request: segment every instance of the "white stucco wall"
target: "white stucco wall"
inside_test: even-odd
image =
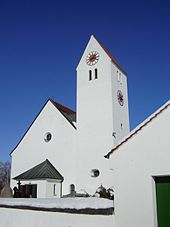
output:
[[[128,141],[121,146],[111,155],[108,161],[110,166],[112,169],[112,176],[110,179],[114,185],[115,197],[115,219],[116,227],[133,227],[131,226],[140,227],[146,226],[153,227],[157,227],[156,200],[154,176],[165,176],[170,175],[170,167],[169,163],[170,157],[170,142],[169,137],[170,133],[170,129],[169,125],[170,121],[170,108],[166,109],[149,123]]]
[[[129,127],[129,118],[128,99],[127,79],[127,76],[121,71],[113,64],[111,64],[112,80],[111,87],[112,85],[112,96],[113,98],[111,104],[112,102],[113,122],[113,129],[115,133],[114,142],[115,145],[123,138],[128,134],[130,130]],[[123,104],[122,106],[119,104],[117,95],[118,91],[121,91],[123,95]],[[119,81],[118,79],[119,77]]]
[[[52,212],[38,211],[24,210],[5,208],[0,208],[0,226],[5,227],[12,227],[16,226],[33,227],[85,227],[89,226],[98,227],[115,227],[114,222],[114,215],[94,215],[72,214],[62,213]],[[25,220],[30,220],[28,221]]]
[[[61,196],[61,183],[56,181],[55,179],[53,180],[35,180],[25,181],[21,181],[21,185],[30,185],[28,184],[35,185],[33,184],[37,185],[37,198],[60,198]],[[55,191],[54,190],[54,184],[55,186]],[[54,191],[55,193],[54,195]]]
[[[61,196],[61,190],[62,188],[61,183],[57,182],[47,181],[46,188],[46,198],[60,198]],[[55,191],[54,189],[55,186]]]
[[[106,188],[111,186],[109,177],[105,173],[108,171],[107,160],[104,159],[104,155],[129,131],[129,127],[127,95],[127,82],[125,76],[122,72],[122,80],[120,84],[117,79],[117,70],[120,71],[113,63],[108,55],[95,38],[92,36],[84,52],[80,62],[77,68],[77,141],[77,186],[79,191],[82,189],[91,194],[95,193],[95,191],[102,183]],[[92,66],[87,65],[86,60],[87,55],[93,51],[97,51],[100,56],[98,63]],[[124,94],[125,104],[124,106],[120,106],[117,99],[117,91],[121,89]],[[91,178],[90,171],[93,169],[97,169],[101,172],[98,178]],[[98,69],[98,79],[94,79],[94,70]],[[89,70],[92,70],[92,80],[89,80]],[[121,121],[124,125],[122,130],[120,130]],[[116,138],[113,137],[113,132],[116,132]]]
[[[32,125],[20,143],[12,154],[12,161],[11,178],[16,176],[48,159],[64,178],[63,187],[63,194],[67,194],[70,190],[69,185],[75,182],[75,161],[74,157],[75,147],[75,134],[76,130],[65,118],[49,100],[46,105]],[[49,132],[53,135],[51,141],[47,142],[44,141],[44,137],[47,132]],[[12,189],[16,185],[16,181],[12,180],[11,185]]]

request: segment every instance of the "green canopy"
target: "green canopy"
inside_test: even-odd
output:
[[[39,179],[37,180],[48,179],[56,179],[60,181],[61,183],[64,179],[63,177],[50,162],[47,158],[45,161],[28,170],[12,179],[20,181],[25,180],[32,180]]]

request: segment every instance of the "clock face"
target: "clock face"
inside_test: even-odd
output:
[[[119,89],[117,93],[117,98],[120,105],[123,106],[124,102],[124,98],[122,93]]]
[[[99,53],[95,51],[90,52],[87,56],[86,61],[87,64],[91,66],[97,63],[99,59]]]

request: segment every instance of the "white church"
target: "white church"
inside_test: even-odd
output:
[[[127,74],[120,65],[111,55],[103,45],[92,35],[77,67],[77,108],[76,112],[50,99],[45,104],[19,142],[11,153],[12,160],[11,179],[11,188],[20,186],[24,196],[40,198],[59,198],[69,194],[71,189],[75,187],[75,191],[80,194],[94,195],[96,191],[101,185],[105,188],[114,190],[115,227],[141,227],[145,226],[154,227],[170,226],[170,142],[169,138],[170,134],[170,102],[166,103],[130,133],[129,128],[129,119],[127,85]],[[169,211],[161,212],[165,206]],[[161,224],[167,222],[169,225]]]

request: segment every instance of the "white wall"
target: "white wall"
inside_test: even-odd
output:
[[[56,181],[55,179],[53,180],[35,180],[25,181],[21,181],[21,185],[30,184],[36,184],[37,186],[37,198],[60,198],[61,192],[61,183]],[[55,196],[54,193],[54,184],[56,185],[55,188]]]
[[[96,227],[114,227],[114,215],[90,215],[72,214],[53,212],[38,211],[24,210],[5,208],[0,208],[0,227],[17,227],[15,226],[33,227],[85,227],[89,226]]]
[[[75,182],[75,161],[74,157],[75,147],[75,136],[76,130],[65,118],[49,100],[45,107],[18,146],[12,154],[12,165],[11,178],[15,177],[20,174],[29,169],[46,160],[47,158],[51,162],[64,178],[63,187],[63,193],[66,194],[69,192],[69,185]],[[44,135],[49,131],[52,135],[51,141],[47,142],[44,141]],[[16,185],[16,181],[12,180],[11,185],[12,189]]]
[[[116,134],[115,133],[114,144],[115,144],[119,143],[129,132],[129,118],[128,99],[127,79],[127,76],[121,71],[113,64],[111,64],[112,80],[112,94],[113,100],[112,98],[113,118],[113,129]],[[123,105],[121,106],[118,101],[118,99],[117,95],[119,89],[122,92],[123,96]],[[119,73],[119,77],[120,81],[118,81],[118,75]],[[121,125],[122,123],[122,127]]]
[[[46,198],[60,198],[61,196],[60,197],[61,193],[61,183],[57,182],[47,181],[46,186]],[[55,186],[55,191],[54,190],[54,184]],[[55,193],[54,195],[54,191]]]
[[[110,157],[109,164],[112,169],[112,175],[111,179],[115,192],[115,219],[116,227],[133,227],[131,226],[140,227],[147,226],[152,227],[156,227],[157,218],[156,213],[156,205],[155,184],[153,178],[155,176],[163,176],[170,175],[170,167],[169,163],[170,157],[170,139],[169,141],[170,129],[169,125],[170,119],[170,108],[166,109],[149,123],[128,141],[113,153]]]
[[[129,129],[128,109],[126,76],[122,74],[122,80],[120,84],[117,80],[117,72],[118,68],[114,65],[108,55],[94,37],[92,36],[84,52],[80,62],[77,68],[77,145],[77,157],[76,155],[77,163],[77,187],[79,191],[83,189],[89,193],[94,194],[96,189],[102,184],[106,187],[111,187],[109,176],[105,174],[108,169],[108,163],[104,156],[107,152],[109,152],[112,148],[122,137],[128,133]],[[93,51],[97,51],[100,56],[98,63],[92,66],[87,65],[86,60],[87,55]],[[117,98],[117,92],[120,88],[124,94],[125,104],[123,107],[119,105]],[[90,171],[93,169],[99,169],[100,173],[101,173],[99,177],[93,179],[90,175]],[[98,71],[98,79],[94,79],[94,71],[96,67]],[[92,80],[89,80],[89,70],[92,70]],[[121,121],[123,124],[123,128],[121,132],[120,128]],[[113,132],[116,132],[116,138],[113,137]]]

